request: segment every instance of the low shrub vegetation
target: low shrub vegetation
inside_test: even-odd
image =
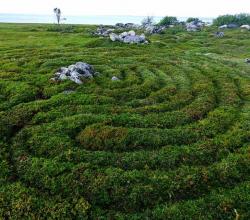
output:
[[[161,21],[157,24],[162,25],[173,25],[177,23],[178,23],[178,21],[176,17],[170,16],[165,16],[165,17],[161,19]]]
[[[224,38],[214,38],[215,27],[205,27],[202,31],[194,33],[188,32],[180,26],[166,29],[164,33],[149,36],[150,45],[127,45],[93,37],[90,33],[96,30],[95,26],[74,25],[68,29],[58,30],[59,26],[28,24],[0,24],[0,197],[0,219],[184,219],[227,219],[248,220],[250,216],[250,162],[249,158],[250,142],[250,66],[243,61],[249,56],[250,46],[249,33],[238,29],[227,30]],[[71,81],[53,82],[49,80],[59,68],[79,61],[88,62],[100,74],[78,86]],[[162,20],[161,25],[176,24],[177,18],[167,17]],[[234,22],[234,20],[217,18],[216,25]],[[120,81],[111,81],[112,76],[117,76]],[[241,15],[241,19],[248,17]]]
[[[241,13],[243,14],[229,15],[223,15],[216,18],[213,22],[214,25],[219,26],[227,24],[236,24],[240,26],[241,25],[250,25],[250,14],[249,14]]]

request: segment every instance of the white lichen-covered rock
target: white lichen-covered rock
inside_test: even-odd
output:
[[[94,78],[92,77],[96,74],[92,66],[86,63],[81,62],[77,62],[76,64],[68,66],[69,67],[62,67],[55,73],[55,77],[50,80],[57,81],[61,81],[69,79],[70,80],[78,84],[82,84],[82,79],[87,78]]]
[[[133,36],[137,35],[136,34],[134,30],[130,30],[128,33],[128,35]]]
[[[250,25],[242,25],[241,28],[245,29],[250,30]]]
[[[227,25],[223,25],[219,26],[219,29],[226,29],[227,27]]]

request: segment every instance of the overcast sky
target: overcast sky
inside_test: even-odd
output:
[[[54,7],[60,7],[64,16],[71,15],[127,15],[144,16],[148,15],[153,16],[157,16],[172,15],[180,17],[196,16],[199,17],[213,17],[224,14],[233,14],[243,12],[250,13],[250,0],[151,0],[153,1],[147,0],[0,0],[0,13],[9,13],[32,14],[51,14]]]

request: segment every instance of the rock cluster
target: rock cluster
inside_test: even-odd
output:
[[[82,79],[88,78],[92,78],[97,74],[94,70],[92,66],[86,63],[81,62],[77,62],[76,64],[71,65],[67,67],[62,67],[55,73],[55,77],[53,78],[51,78],[51,80],[56,81],[61,81],[69,79],[70,80],[78,84],[82,84]]]
[[[204,23],[199,21],[193,21],[189,23],[186,23],[186,30],[189,32],[193,32],[200,31],[201,29],[204,25]]]
[[[134,29],[139,27],[139,26],[133,23],[124,23],[126,24],[121,23],[117,23],[115,26],[115,28],[122,29]]]
[[[114,41],[118,41],[120,42],[134,44],[134,43],[137,44],[148,44],[148,40],[147,42],[145,35],[144,34],[138,35],[136,35],[135,31],[132,30],[128,32],[124,32],[120,34],[119,35],[114,33],[110,34],[110,38],[114,43]]]

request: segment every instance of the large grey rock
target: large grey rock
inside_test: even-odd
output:
[[[227,27],[228,28],[232,29],[240,27],[236,24],[228,24]]]
[[[231,23],[233,24],[227,24],[219,26],[219,29],[225,29],[230,28],[228,29],[238,28],[238,25],[236,24]]]
[[[125,37],[123,42],[125,43],[129,43],[131,44],[135,43],[137,44],[146,42],[145,41],[145,36],[138,36],[140,35],[132,36],[129,35]]]
[[[124,32],[120,34],[119,37],[121,39],[126,38],[124,37],[128,36],[128,32]]]
[[[60,68],[55,74],[55,77],[51,79],[55,81],[61,81],[69,79],[70,80],[78,84],[82,84],[82,79],[85,78],[93,78],[93,77],[95,74],[95,72],[92,66],[86,63],[80,62],[75,63],[77,64],[71,65],[68,68],[64,67]]]
[[[119,36],[117,34],[113,33],[111,33],[110,36],[111,41],[114,41],[112,42],[119,40]]]

